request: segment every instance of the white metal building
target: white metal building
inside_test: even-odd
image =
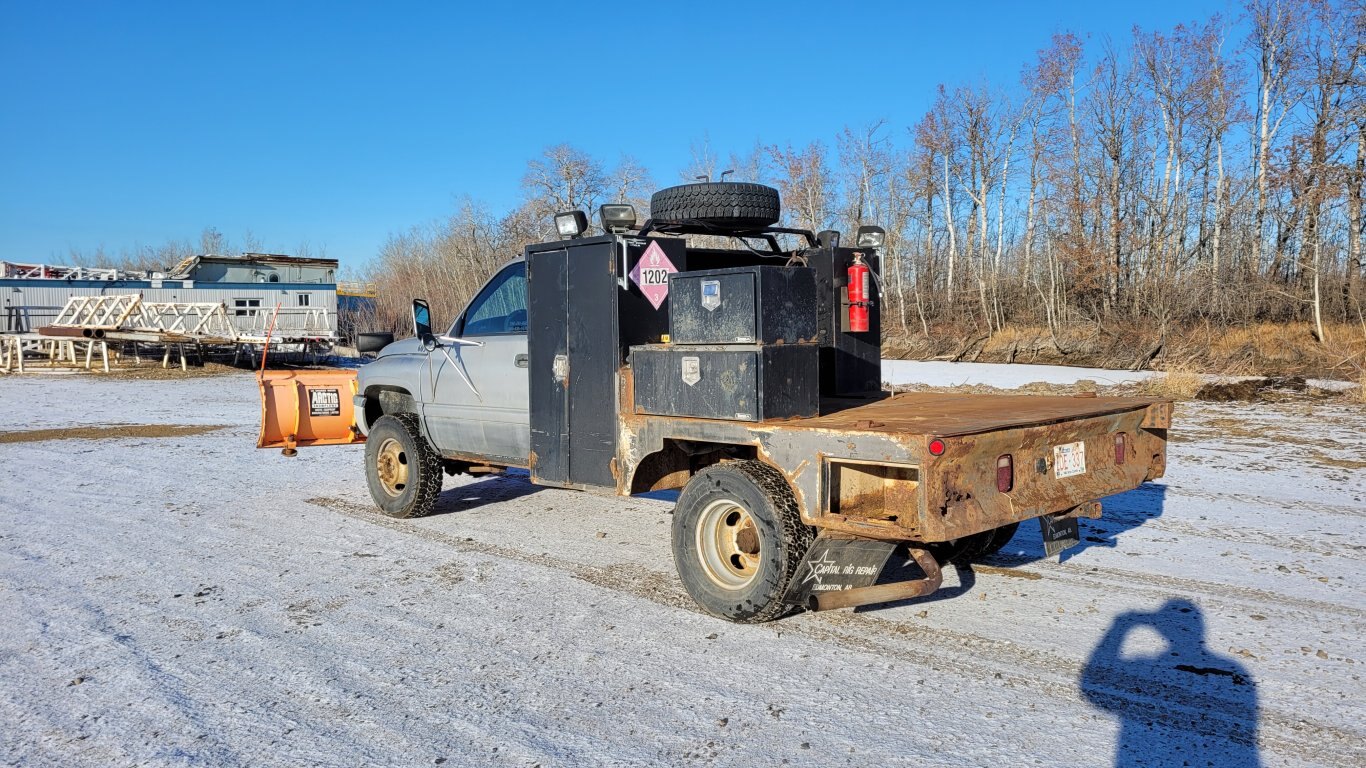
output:
[[[281,312],[279,330],[288,336],[290,321],[311,315],[310,323],[325,315],[327,328],[334,334],[337,326],[336,260],[292,257],[270,254],[249,254],[239,257],[204,255],[188,259],[166,273],[140,273],[0,262],[0,332],[31,332],[53,320],[71,296],[139,294],[148,302],[222,302],[240,331],[262,330],[277,304],[292,312]]]

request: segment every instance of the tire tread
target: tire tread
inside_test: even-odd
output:
[[[780,197],[777,190],[762,184],[743,182],[708,182],[675,186],[658,191],[651,198],[651,218],[662,223],[678,223],[700,221],[722,226],[745,228],[767,227],[778,222],[781,215]]]
[[[680,532],[687,531],[682,541],[691,541],[691,529],[676,518],[674,536],[674,559],[679,568],[680,578],[701,607],[708,612],[736,623],[762,623],[780,618],[803,608],[783,602],[782,598],[811,545],[814,535],[813,529],[802,522],[798,503],[786,479],[777,469],[756,460],[741,460],[712,465],[695,475],[680,497],[680,505],[693,505],[695,493],[688,493],[693,483],[721,487],[723,482],[735,483],[737,475],[764,499],[771,510],[773,533],[778,539],[784,556],[778,574],[766,578],[764,590],[753,586],[734,610],[708,604],[712,597],[702,598],[690,585],[693,580],[707,578],[685,568],[683,563],[691,558],[680,548],[692,545],[680,542]],[[692,507],[680,507],[674,515],[691,515]],[[767,510],[762,517],[767,518],[771,515]]]
[[[393,418],[407,432],[416,448],[416,460],[413,465],[417,472],[417,489],[412,501],[407,507],[393,512],[381,508],[382,513],[390,517],[401,519],[410,519],[430,515],[442,488],[443,468],[441,456],[428,442],[422,433],[418,415],[410,412],[388,414],[375,422],[377,427],[386,418]]]

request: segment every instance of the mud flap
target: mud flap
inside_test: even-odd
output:
[[[789,585],[783,599],[787,603],[806,606],[814,595],[825,592],[841,591],[870,586],[875,582],[896,546],[893,542],[858,539],[847,539],[818,537],[810,548]]]
[[[1038,518],[1041,528],[1041,532],[1046,556],[1051,557],[1059,554],[1067,549],[1080,543],[1078,518],[1070,514],[1062,515],[1044,515]]]

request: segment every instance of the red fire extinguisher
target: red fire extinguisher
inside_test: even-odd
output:
[[[870,287],[871,271],[868,265],[864,263],[862,253],[855,253],[853,262],[848,269],[848,323],[850,332],[867,332],[869,328],[869,308],[872,304]]]

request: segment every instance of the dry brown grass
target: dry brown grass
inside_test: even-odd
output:
[[[146,424],[116,424],[99,426],[30,430],[0,433],[0,444],[8,444],[73,439],[111,439],[187,437],[225,429],[227,425],[168,425]]]
[[[1358,382],[1354,394],[1356,402],[1366,405],[1366,368],[1363,368],[1358,377]]]
[[[898,333],[889,329],[884,350],[888,357],[914,359],[962,359],[968,361],[1056,364],[1124,369],[1146,364],[1154,369],[1176,371],[1179,364],[1211,374],[1238,376],[1300,376],[1354,381],[1361,366],[1366,363],[1366,330],[1359,324],[1338,323],[1325,327],[1326,342],[1318,342],[1309,323],[1256,323],[1226,328],[1206,324],[1167,330],[1164,338],[1160,328],[1137,325],[1111,324],[1102,329],[1092,324],[1077,324],[1060,329],[1056,336],[1044,326],[1011,325],[983,340],[984,334],[977,326],[933,325],[929,339],[918,333]],[[1159,352],[1150,362],[1150,353]]]
[[[1226,329],[1210,337],[1203,357],[1221,372],[1232,375],[1271,375],[1275,373],[1298,373],[1331,377],[1342,378],[1351,368],[1341,369],[1366,352],[1366,333],[1361,326],[1353,324],[1333,324],[1325,327],[1326,341],[1321,343],[1315,337],[1310,323],[1260,323]]]
[[[1181,364],[1164,371],[1162,376],[1149,379],[1145,381],[1142,388],[1148,394],[1156,396],[1178,400],[1192,400],[1205,382],[1203,376],[1190,365]]]
[[[140,362],[122,361],[107,374],[98,374],[110,378],[140,380],[197,378],[247,373],[250,369],[212,361],[188,365],[186,370],[182,370],[176,361],[166,368],[162,368],[160,358],[146,357]]]

